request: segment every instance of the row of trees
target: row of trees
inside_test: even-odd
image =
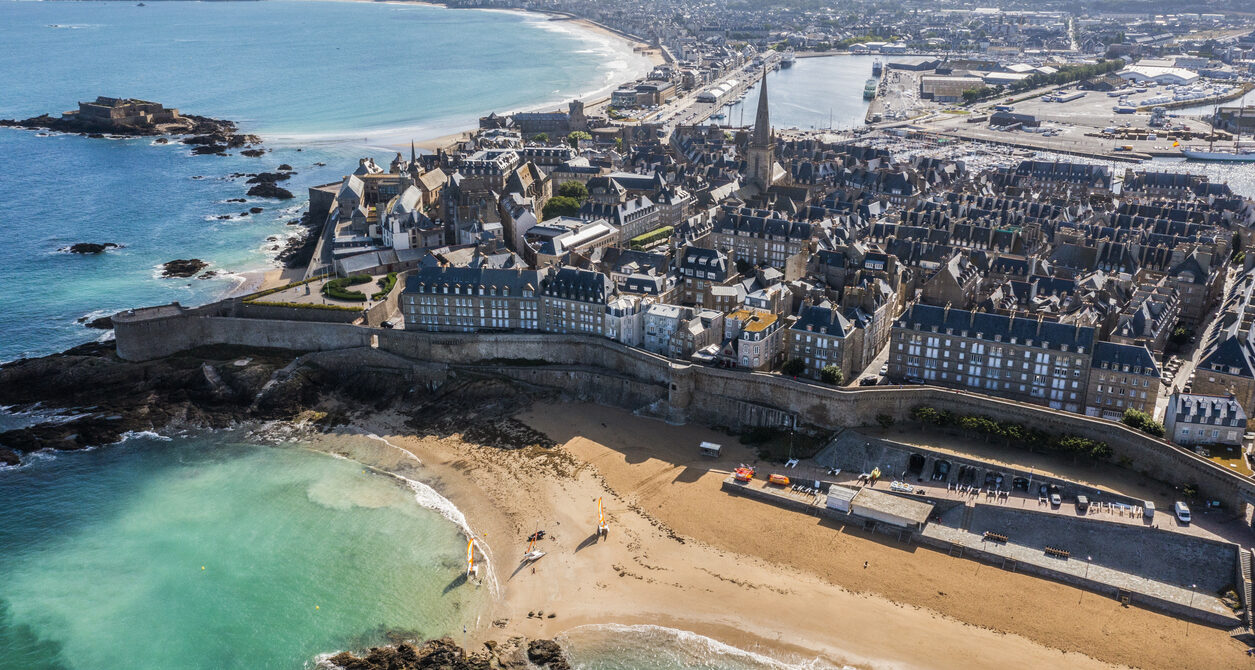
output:
[[[1084,457],[1096,461],[1108,460],[1112,455],[1112,450],[1106,443],[1075,435],[1056,435],[1018,423],[1003,421],[980,415],[959,415],[946,410],[939,410],[930,406],[916,406],[911,413],[912,418],[921,423],[943,427],[956,427],[981,436],[987,440],[1000,437],[1009,445],[1017,445],[1033,450],[1052,451],[1077,457]]]
[[[1010,84],[1009,89],[1013,92],[1025,91],[1047,86],[1057,86],[1092,78],[1119,70],[1124,67],[1124,61],[1120,59],[1112,59],[1090,64],[1074,65],[1067,65],[1060,67],[1058,71],[1050,74],[1036,73],[1026,78]]]
[[[962,95],[965,103],[969,104],[999,96],[1005,92],[1017,93],[1047,86],[1059,86],[1095,77],[1122,69],[1125,61],[1118,59],[1112,59],[1090,64],[1061,66],[1055,74],[1035,73],[1023,79],[1009,84],[1005,89],[1002,85],[988,86],[984,85],[963,91]]]

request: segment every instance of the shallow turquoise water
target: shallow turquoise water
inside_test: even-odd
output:
[[[192,156],[184,145],[155,146],[147,139],[111,141],[0,128],[0,229],[7,241],[0,249],[8,289],[0,293],[0,361],[53,352],[100,336],[75,321],[135,306],[175,301],[194,305],[217,298],[239,282],[238,272],[270,267],[277,240],[294,230],[284,224],[299,215],[308,186],[338,180],[366,154],[386,164],[399,145],[473,125],[480,115],[572,99],[630,76],[644,61],[609,39],[539,17],[511,13],[369,3],[268,1],[264,2],[157,2],[138,8],[134,2],[0,2],[0,118],[20,118],[63,111],[98,95],[143,97],[175,106],[186,112],[236,120],[244,132],[261,134],[272,152],[260,158]],[[299,197],[289,201],[223,202],[244,196],[247,185],[226,175],[274,169],[285,162],[299,174],[283,185]],[[225,277],[207,280],[158,279],[157,268],[167,260],[201,257]],[[85,259],[56,251],[75,242],[115,242],[126,248]],[[265,208],[262,214],[238,217],[253,205]]]
[[[363,468],[360,464],[293,446],[277,447],[250,445],[227,433],[167,441],[138,437],[118,446],[36,460],[20,468],[0,471],[0,499],[7,501],[0,526],[0,667],[38,669],[301,668],[321,653],[382,643],[390,630],[418,638],[454,634],[474,623],[488,592],[464,584],[462,531],[435,512],[419,506],[405,482]]]
[[[818,659],[797,657],[782,658],[748,649],[739,648],[686,631],[651,625],[622,625],[611,624],[578,627],[562,634],[558,639],[567,651],[572,666],[577,670],[835,670],[839,667]]]

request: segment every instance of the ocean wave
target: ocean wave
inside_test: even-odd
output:
[[[837,666],[817,658],[790,657],[782,658],[740,648],[690,631],[649,624],[632,625],[611,623],[584,625],[565,631],[557,637],[576,669],[629,667],[644,670],[648,668],[725,668],[729,670],[855,670],[850,666]],[[622,658],[623,666],[616,663]]]
[[[149,439],[167,442],[172,441],[173,438],[161,435],[152,431],[126,431],[121,436],[119,440],[112,444],[117,445],[122,444],[133,439]]]

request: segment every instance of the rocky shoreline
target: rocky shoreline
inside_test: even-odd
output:
[[[346,651],[328,659],[327,664],[343,670],[528,670],[538,668],[549,670],[570,670],[570,666],[560,646],[551,639],[528,640],[521,637],[513,637],[503,643],[486,642],[483,650],[468,653],[447,637],[416,646],[406,643],[393,646],[373,648],[360,657]]]
[[[222,429],[248,422],[287,421],[323,430],[347,423],[355,413],[368,413],[395,407],[404,399],[406,407],[422,407],[422,412],[411,414],[410,427],[421,434],[450,435],[473,423],[475,440],[506,449],[540,443],[542,437],[520,428],[509,418],[515,410],[535,396],[535,390],[525,393],[500,380],[471,381],[430,392],[415,384],[407,364],[393,355],[372,350],[301,352],[219,345],[198,348],[153,361],[131,362],[117,358],[113,342],[85,344],[57,354],[0,364],[0,405],[15,413],[38,409],[49,414],[45,421],[0,433],[0,464],[17,465],[28,454],[45,449],[71,451],[117,443],[130,433],[178,428]]]

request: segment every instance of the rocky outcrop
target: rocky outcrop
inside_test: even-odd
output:
[[[320,226],[318,222],[312,220],[307,211],[301,218],[288,221],[288,225],[299,225],[305,227],[301,233],[288,238],[283,248],[276,256],[276,260],[287,268],[297,268],[307,266],[312,258],[318,242]]]
[[[247,195],[255,197],[261,197],[274,198],[282,200],[291,199],[295,197],[290,191],[278,186],[273,182],[262,182],[254,185],[247,191]]]
[[[163,264],[163,269],[162,276],[168,278],[173,277],[184,278],[191,277],[209,265],[208,263],[199,259],[176,259]]]
[[[104,316],[89,320],[88,317],[85,316],[77,320],[88,328],[104,330],[110,330],[114,328],[111,316]]]
[[[253,135],[236,134],[236,123],[231,121],[184,114],[174,121],[153,124],[110,122],[75,116],[65,117],[45,114],[21,120],[8,119],[0,120],[0,127],[12,127],[72,133],[95,137],[104,137],[106,133],[115,136],[197,135],[227,138],[223,143],[238,142],[235,146],[260,143],[260,139]]]
[[[97,254],[102,253],[108,249],[120,247],[115,243],[107,242],[109,243],[76,243],[60,250],[70,253],[83,254]]]
[[[550,670],[566,670],[570,668],[560,647],[552,640],[534,640],[529,643],[524,638],[516,637],[503,643],[487,642],[480,651],[466,652],[449,638],[429,641],[416,647],[405,643],[394,646],[373,648],[360,657],[346,651],[329,659],[331,663],[346,670],[523,670],[538,667]],[[532,647],[541,650],[538,657],[532,658]]]
[[[533,640],[528,644],[528,660],[535,665],[552,670],[570,670],[570,667],[561,648],[554,640],[547,639]]]
[[[342,406],[384,408],[412,391],[413,383],[401,369],[394,373],[360,365],[361,356],[391,356],[371,351],[356,357],[337,357],[329,353],[300,355],[296,352],[220,346],[200,348],[159,360],[137,363],[117,359],[113,342],[87,344],[55,355],[0,364],[0,406],[10,406],[19,411],[37,406],[44,410],[63,410],[77,417],[67,421],[52,421],[0,434],[0,447],[20,454],[41,449],[71,450],[114,443],[129,431],[160,431],[172,424],[219,428],[247,421],[291,420],[328,400],[335,410],[325,420],[333,423],[342,417]]]

